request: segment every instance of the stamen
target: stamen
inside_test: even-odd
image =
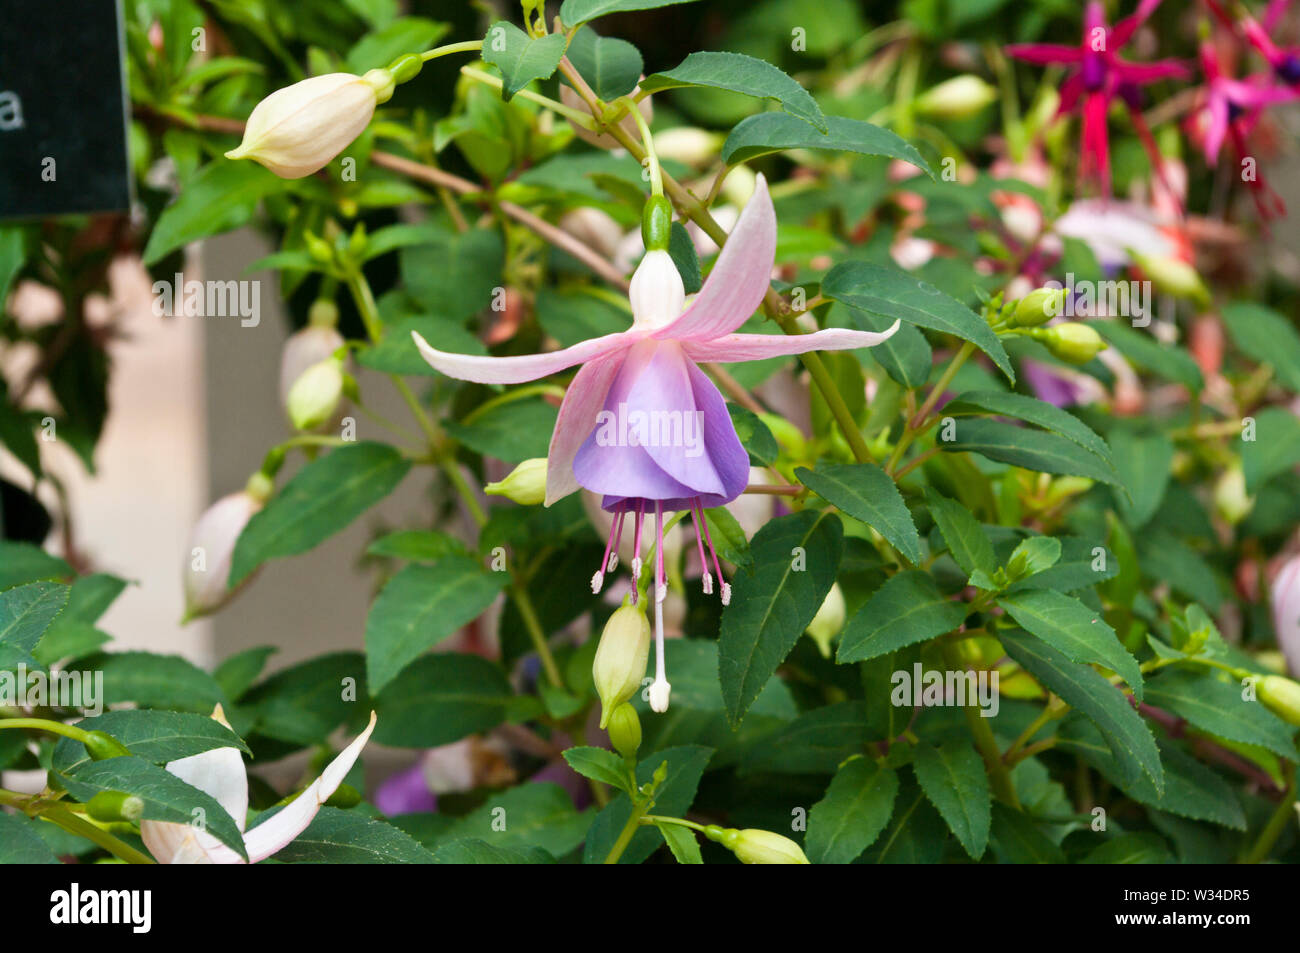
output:
[[[701,523],[706,541],[721,588],[721,601],[724,606],[730,605],[731,587],[722,574],[718,557],[712,542],[706,521],[702,519]],[[703,512],[702,501],[700,504],[701,516]]]
[[[603,572],[612,572],[617,564],[610,561],[611,551],[616,549],[617,542],[621,537],[622,513],[613,516],[606,546],[600,565],[601,566],[592,577],[591,584],[593,594],[598,594],[603,586]]]
[[[671,687],[666,678],[666,670],[663,623],[663,606],[667,591],[664,568],[663,546],[664,526],[662,502],[656,500],[656,528],[658,543],[656,550],[656,590],[654,610],[655,618],[656,664],[656,677],[649,690],[649,699],[652,710],[658,713],[663,713],[668,709]]]
[[[703,522],[702,505],[698,499],[693,499],[691,505],[692,520],[695,526],[697,542],[697,549],[702,569],[702,587],[705,595],[711,594],[713,590],[713,578],[708,568],[708,564],[704,551],[702,532],[700,528]]]
[[[656,585],[655,594],[656,602],[661,603],[666,599],[667,591],[666,576],[664,564],[664,522],[662,506],[662,501],[656,501],[656,530],[657,534],[655,579]]]
[[[633,580],[632,603],[636,603],[638,599],[639,582],[642,568],[641,549],[641,541],[643,521],[643,500],[638,500],[636,504],[636,511],[634,529],[634,555],[631,568]]]

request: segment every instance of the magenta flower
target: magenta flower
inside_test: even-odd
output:
[[[1281,49],[1274,43],[1271,37],[1291,0],[1271,0],[1259,21],[1245,13],[1239,22],[1244,36],[1267,61],[1277,78],[1290,87],[1300,90],[1300,48]],[[1219,19],[1231,30],[1235,30],[1235,25],[1215,0],[1207,0],[1207,4]]]
[[[738,362],[814,351],[871,347],[891,337],[899,322],[882,334],[834,328],[803,335],[733,334],[756,311],[766,292],[775,257],[777,219],[762,175],[698,296],[686,307],[683,283],[665,247],[648,250],[632,277],[629,296],[634,320],[631,329],[593,339],[556,352],[499,358],[442,353],[413,333],[422,356],[432,367],[451,377],[487,384],[513,384],[533,380],[581,364],[564,397],[548,452],[546,505],[581,487],[602,495],[602,508],[614,515],[604,557],[591,582],[598,592],[606,572],[613,571],[626,518],[632,518],[634,539],[633,576],[640,576],[643,522],[652,514],[656,522],[655,611],[657,674],[650,701],[656,711],[667,710],[669,686],[664,673],[662,605],[667,592],[662,543],[665,512],[690,510],[702,562],[707,547],[725,605],[730,596],[702,512],[735,499],[748,485],[749,462],[718,389],[697,365],[702,362]],[[713,576],[706,570],[702,582],[705,593],[712,592]]]
[[[1073,68],[1061,87],[1060,115],[1080,110],[1082,117],[1082,146],[1080,172],[1083,179],[1095,181],[1106,195],[1110,194],[1110,165],[1107,114],[1116,97],[1122,99],[1157,172],[1162,168],[1159,153],[1142,116],[1143,87],[1163,79],[1188,77],[1188,69],[1176,62],[1135,63],[1121,59],[1119,52],[1160,4],[1162,0],[1140,0],[1137,10],[1112,28],[1107,26],[1104,7],[1100,0],[1090,0],[1085,7],[1083,38],[1078,46],[1050,44],[1020,44],[1007,47],[1008,55],[1038,65],[1065,65]]]

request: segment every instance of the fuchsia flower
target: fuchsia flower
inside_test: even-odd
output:
[[[1100,0],[1090,0],[1085,7],[1083,39],[1078,46],[1050,44],[1020,44],[1007,47],[1008,55],[1038,65],[1067,65],[1073,69],[1061,87],[1060,115],[1082,108],[1082,138],[1081,177],[1096,181],[1106,196],[1110,194],[1110,168],[1107,114],[1116,96],[1122,100],[1157,172],[1161,167],[1158,149],[1142,117],[1142,87],[1163,79],[1188,77],[1188,70],[1178,62],[1132,63],[1117,55],[1160,4],[1162,0],[1141,0],[1135,13],[1111,28],[1107,26],[1104,7]]]
[[[1242,16],[1240,25],[1245,37],[1268,62],[1276,77],[1289,87],[1300,90],[1300,48],[1280,49],[1273,41],[1271,35],[1276,28],[1291,0],[1271,0],[1261,18],[1257,20],[1247,14]],[[1208,6],[1229,29],[1235,30],[1235,26],[1215,0],[1207,0]]]
[[[546,505],[581,487],[602,495],[602,508],[614,515],[605,554],[591,584],[599,592],[606,572],[613,571],[626,517],[632,517],[634,540],[633,576],[641,575],[640,544],[645,517],[655,515],[657,537],[654,596],[658,670],[650,701],[656,711],[667,710],[668,692],[663,655],[663,601],[667,594],[662,542],[665,512],[690,510],[702,563],[706,546],[726,604],[730,593],[704,522],[703,510],[733,501],[747,486],[750,466],[720,392],[697,365],[702,362],[738,362],[814,351],[871,347],[891,337],[899,322],[882,334],[834,328],[803,335],[733,334],[756,311],[766,292],[775,257],[776,218],[765,180],[759,175],[756,188],[697,297],[687,307],[682,281],[664,245],[653,242],[631,279],[632,328],[549,353],[499,358],[453,354],[436,350],[417,334],[412,335],[426,362],[448,376],[486,384],[512,384],[534,380],[582,363],[563,400],[548,452]],[[712,592],[713,576],[706,570],[702,582],[705,593]]]

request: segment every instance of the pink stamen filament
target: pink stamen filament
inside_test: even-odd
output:
[[[724,606],[729,604],[730,598],[730,585],[726,581],[721,571],[719,560],[708,529],[707,521],[701,518],[700,524],[703,530],[705,539],[721,588],[721,601]],[[702,518],[703,516],[702,501],[699,505]]]
[[[613,571],[616,565],[616,541],[621,539],[622,512],[614,515],[611,521],[611,525],[606,547],[599,568],[593,576],[591,583],[593,594],[599,593],[603,585],[603,579],[604,573]],[[611,550],[615,551],[614,561],[611,562]]]
[[[713,589],[713,580],[708,568],[708,562],[705,556],[701,526],[703,522],[702,506],[699,500],[693,500],[691,505],[692,519],[695,525],[695,532],[697,540],[697,549],[702,569],[702,585],[704,594],[711,594]]]
[[[636,512],[634,528],[634,556],[632,562],[633,585],[631,602],[635,605],[639,597],[639,584],[642,565],[641,554],[641,541],[643,521],[643,501],[638,500],[636,504]]]

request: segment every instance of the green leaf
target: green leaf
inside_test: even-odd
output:
[[[855,260],[836,265],[828,272],[821,285],[821,294],[890,320],[899,318],[908,323],[958,337],[972,343],[992,359],[1008,380],[1014,382],[1015,374],[1005,349],[984,319],[934,286],[897,269]]]
[[[704,510],[707,531],[711,542],[717,554],[721,559],[731,563],[740,569],[748,571],[753,564],[750,547],[743,528],[729,510],[721,507]]]
[[[1026,577],[1012,584],[1007,590],[1012,592],[1027,589],[1052,589],[1064,592],[1073,592],[1094,586],[1117,575],[1119,571],[1119,562],[1115,554],[1091,540],[1086,540],[1079,537],[1054,537],[1061,545],[1061,559],[1050,568]],[[1094,553],[1098,548],[1103,552]]]
[[[1256,413],[1253,440],[1243,440],[1241,451],[1242,466],[1248,493],[1254,493],[1274,476],[1292,469],[1300,462],[1300,421],[1291,410],[1279,407],[1270,407]]]
[[[1018,864],[1064,864],[1066,859],[1060,847],[1045,834],[1039,824],[1027,815],[999,803],[993,805],[990,844],[998,860],[1003,863]]]
[[[680,222],[672,222],[670,229],[669,253],[682,280],[685,292],[689,295],[698,292],[702,286],[702,277],[698,255],[689,234]]]
[[[660,823],[656,824],[675,859],[681,864],[703,864],[700,848],[694,832],[690,829],[683,826],[669,823]]]
[[[726,90],[762,99],[773,99],[789,114],[811,125],[824,134],[828,131],[827,120],[816,102],[803,86],[774,65],[747,55],[728,52],[694,52],[673,70],[652,74],[641,83],[642,90],[649,92],[692,86]]]
[[[347,71],[360,75],[371,69],[385,68],[403,54],[414,53],[430,48],[450,29],[449,25],[420,17],[403,17],[386,24],[383,28],[365,34],[349,51],[346,58]]]
[[[472,422],[444,421],[444,427],[453,437],[474,451],[510,463],[519,463],[526,459],[546,456],[558,413],[556,408],[542,400],[516,400],[495,406],[480,415],[472,416]]]
[[[22,815],[12,815],[0,813],[0,864],[58,864],[59,860],[38,834],[35,826],[38,822],[29,819]]]
[[[805,846],[810,862],[818,864],[848,864],[858,858],[877,838],[886,827],[893,811],[899,785],[898,777],[892,768],[858,756],[841,766],[827,789],[825,796],[810,808]]]
[[[378,721],[374,737],[377,743],[402,747],[434,747],[456,741],[472,733],[486,731],[503,722],[514,697],[509,681],[499,667],[481,657],[459,654],[435,654],[421,657],[402,671],[375,699]]]
[[[1160,507],[1169,481],[1174,451],[1173,443],[1163,434],[1140,436],[1118,428],[1111,436],[1116,468],[1127,493],[1115,492],[1116,503],[1127,524],[1136,530],[1146,524]]]
[[[372,693],[378,695],[406,665],[480,615],[494,600],[504,586],[507,574],[485,572],[475,559],[450,555],[432,565],[408,565],[390,579],[374,603],[367,617],[365,637],[367,665],[367,682]]]
[[[1158,751],[1150,729],[1129,703],[1124,693],[1089,666],[1073,662],[1064,654],[1046,643],[1023,632],[1002,629],[997,637],[1010,656],[1046,688],[1054,692],[1092,721],[1102,733],[1117,762],[1130,777],[1144,777],[1155,791],[1163,790],[1165,781]]]
[[[367,555],[387,557],[416,562],[435,562],[449,555],[469,556],[469,551],[463,542],[450,534],[433,530],[403,530],[390,533],[372,542],[366,550]]]
[[[872,659],[908,645],[927,640],[954,630],[962,623],[968,613],[968,605],[949,599],[940,593],[932,577],[919,569],[898,573],[886,581],[850,619],[845,626],[835,661],[842,664]]]
[[[803,468],[796,469],[795,476],[809,488],[848,515],[874,528],[912,564],[921,562],[920,539],[910,513],[895,482],[876,465],[867,463],[845,465],[824,466],[814,471]]]
[[[583,27],[577,31],[570,42],[567,54],[574,67],[601,100],[611,101],[631,93],[637,85],[644,66],[642,56],[634,45],[624,40],[611,37],[602,37],[589,27]]]
[[[921,387],[928,380],[933,364],[932,350],[924,335],[919,329],[909,324],[901,324],[892,336],[871,349],[857,352],[859,359],[867,358],[876,361],[891,378],[906,388]],[[866,331],[879,333],[888,330],[895,319],[853,307],[842,302],[835,302],[827,318],[827,326],[846,326]]]
[[[1215,673],[1173,668],[1149,682],[1146,701],[1153,706],[1170,711],[1202,730],[1232,741],[1261,746],[1288,760],[1298,761],[1296,748],[1292,739],[1293,730],[1260,704],[1243,698],[1243,688],[1235,682],[1225,682]]]
[[[571,748],[564,751],[563,756],[572,769],[587,778],[609,785],[617,789],[626,791],[629,785],[625,761],[615,752],[606,749],[584,746]]]
[[[1088,322],[1090,326],[1097,330],[1106,341],[1118,349],[1123,355],[1140,368],[1172,381],[1182,384],[1194,392],[1200,392],[1204,386],[1204,379],[1199,367],[1189,354],[1180,348],[1160,343],[1149,334],[1115,321],[1100,320]]]
[[[83,804],[102,791],[120,792],[139,797],[143,803],[142,819],[189,825],[201,818],[206,831],[246,859],[247,855],[242,835],[234,820],[214,798],[143,758],[123,756],[100,761],[83,761],[75,770],[59,775],[69,792]]]
[[[1095,455],[1068,439],[1049,432],[1034,430],[990,419],[975,418],[961,420],[954,425],[954,439],[950,441],[940,440],[939,445],[947,452],[976,452],[990,459],[1039,472],[1080,476],[1111,484],[1119,484],[1119,478],[1113,470]]]
[[[972,859],[978,860],[984,853],[990,833],[992,802],[984,764],[980,756],[968,742],[957,740],[936,748],[924,743],[916,747],[914,766],[916,777],[927,797],[938,811]]]
[[[237,586],[263,563],[271,559],[299,554],[310,549],[347,526],[358,516],[391,492],[411,468],[411,463],[392,447],[374,442],[362,442],[336,449],[304,466],[249,522],[239,537],[232,559],[229,581],[231,587]]]
[[[1105,463],[1113,466],[1110,449],[1102,438],[1076,417],[1066,411],[1036,398],[1010,392],[985,390],[965,392],[943,406],[942,413],[948,417],[983,412],[1020,419],[1063,436],[1095,454]]]
[[[1168,531],[1162,528],[1144,535],[1138,546],[1142,573],[1149,581],[1166,583],[1189,599],[1200,601],[1216,611],[1223,600],[1216,573],[1197,551]]]
[[[213,677],[180,656],[158,654],[141,651],[102,653],[80,661],[78,667],[103,673],[104,691],[103,704],[110,705],[133,702],[143,707],[197,712],[208,716],[216,705],[227,701]]]
[[[833,773],[844,760],[861,751],[863,745],[871,740],[865,706],[860,700],[826,705],[803,714],[791,722],[775,736],[765,741],[747,764],[747,768],[784,774]]]
[[[24,265],[26,254],[23,232],[21,228],[11,226],[0,228],[0,302],[5,301],[12,282]]]
[[[564,0],[560,9],[561,23],[570,28],[608,14],[651,9],[692,2],[695,0]]]
[[[719,639],[719,676],[730,722],[735,727],[774,672],[785,659],[821,605],[835,579],[842,552],[843,526],[834,514],[808,510],[772,520],[756,533],[750,545],[756,565],[752,574],[739,573],[734,579],[731,604],[723,611]]]
[[[427,864],[435,862],[433,855],[407,834],[392,825],[355,812],[322,806],[308,827],[291,842],[273,856],[277,862],[307,864]],[[261,817],[264,824],[269,813]]]
[[[411,336],[413,331],[447,351],[475,355],[486,355],[487,350],[479,339],[465,329],[457,320],[441,315],[424,314],[400,317],[385,325],[379,343],[359,349],[358,362],[363,366],[380,372],[410,376],[434,377],[439,375],[421,356]]]
[[[364,657],[358,652],[336,652],[318,656],[276,672],[249,692],[240,703],[254,713],[256,732],[283,741],[304,745],[323,743],[328,735],[350,718],[361,715],[368,706],[364,685]]]
[[[1022,627],[1061,652],[1074,662],[1099,664],[1121,676],[1130,686],[1139,702],[1143,697],[1143,680],[1137,660],[1123,647],[1112,628],[1101,618],[1100,614],[1072,597],[1050,590],[1030,590],[1002,596],[998,602]]]
[[[533,38],[510,22],[502,20],[491,24],[483,41],[482,56],[484,61],[497,67],[501,72],[504,84],[501,97],[508,101],[520,90],[535,80],[548,78],[553,75],[565,53],[566,40],[563,34],[556,33]]]
[[[207,715],[192,713],[151,710],[108,711],[98,717],[81,720],[78,726],[88,731],[100,730],[110,734],[129,749],[133,755],[156,764],[163,764],[222,747],[232,747],[251,754],[242,739],[229,728]],[[74,739],[62,738],[55,747],[52,764],[55,770],[64,773],[75,771],[91,760],[84,746]]]
[[[930,512],[936,523],[953,558],[968,577],[978,571],[991,576],[998,568],[991,541],[979,522],[966,507],[937,493],[933,489],[927,491],[926,501]]]
[[[826,132],[822,133],[809,127],[807,122],[786,113],[760,113],[743,120],[733,128],[722,149],[722,158],[730,166],[775,152],[790,149],[822,149],[895,158],[916,166],[933,179],[934,173],[928,163],[912,145],[892,132],[862,120],[838,117],[825,117]]]
[[[1007,575],[1016,581],[1046,571],[1055,565],[1060,559],[1062,548],[1060,541],[1054,537],[1034,536],[1022,540],[1016,547],[1007,562]]]
[[[1079,863],[1084,864],[1171,864],[1173,859],[1163,838],[1155,834],[1147,833],[1130,833],[1117,836],[1088,853]]]
[[[713,753],[711,748],[693,745],[665,749],[641,756],[637,771],[637,786],[648,784],[661,765],[667,763],[667,777],[656,793],[654,811],[659,815],[681,817],[687,813],[694,799],[699,782]],[[583,863],[603,863],[631,815],[632,806],[627,794],[621,794],[600,812],[588,831],[584,848]],[[617,862],[624,864],[640,864],[659,847],[659,835],[653,830],[643,828],[635,834]]]
[[[36,582],[7,590],[0,594],[0,643],[25,653],[31,653],[46,631],[66,605],[70,590],[69,586],[51,582]]]
[[[909,778],[904,777],[901,781],[892,820],[888,828],[864,858],[864,862],[882,864],[931,864],[939,862],[943,854],[946,837],[944,821],[930,805],[919,787]]]
[[[460,819],[443,834],[440,840],[446,842],[469,838],[479,839],[494,846],[519,849],[540,848],[555,857],[564,857],[581,844],[593,819],[592,812],[576,812],[571,795],[555,783],[531,782],[502,791],[490,793],[482,805]]]
[[[754,413],[745,408],[729,403],[727,407],[739,439],[750,456],[752,465],[769,466],[775,463],[779,456],[780,451],[775,439],[767,425]]]
[[[442,319],[443,324],[465,320],[492,304],[497,288],[501,286],[505,252],[501,233],[495,229],[472,228],[464,234],[449,230],[435,241],[402,249],[399,255],[399,267],[404,286],[423,314]],[[452,343],[462,347],[462,334],[457,336],[454,342],[431,340],[433,344],[450,350]],[[405,345],[415,352],[407,333]],[[423,363],[417,352],[414,356]]]
[[[66,622],[60,617],[47,631],[32,654],[39,663],[47,667],[59,662],[77,660],[98,651],[113,638],[90,624],[79,622]]]
[[[226,658],[213,672],[213,678],[230,701],[239,701],[260,675],[270,657],[279,650],[273,646],[257,646],[237,653]]]
[[[539,848],[511,848],[494,845],[478,839],[467,838],[441,845],[434,853],[434,862],[440,864],[554,864],[556,859]]]
[[[1255,360],[1273,367],[1276,374],[1291,391],[1300,393],[1300,332],[1280,314],[1256,302],[1240,301],[1225,306],[1221,313],[1229,333],[1238,349]],[[0,297],[3,297],[3,284],[0,282]]]
[[[191,242],[240,227],[251,219],[260,201],[270,194],[290,188],[289,183],[255,162],[222,159],[211,161],[188,181],[174,203],[165,208],[155,224],[143,253],[144,264],[155,265],[172,252]],[[182,289],[176,288],[172,294],[179,295]]]
[[[6,590],[18,585],[43,580],[76,576],[74,570],[63,560],[48,554],[32,544],[0,540],[0,590]]]

